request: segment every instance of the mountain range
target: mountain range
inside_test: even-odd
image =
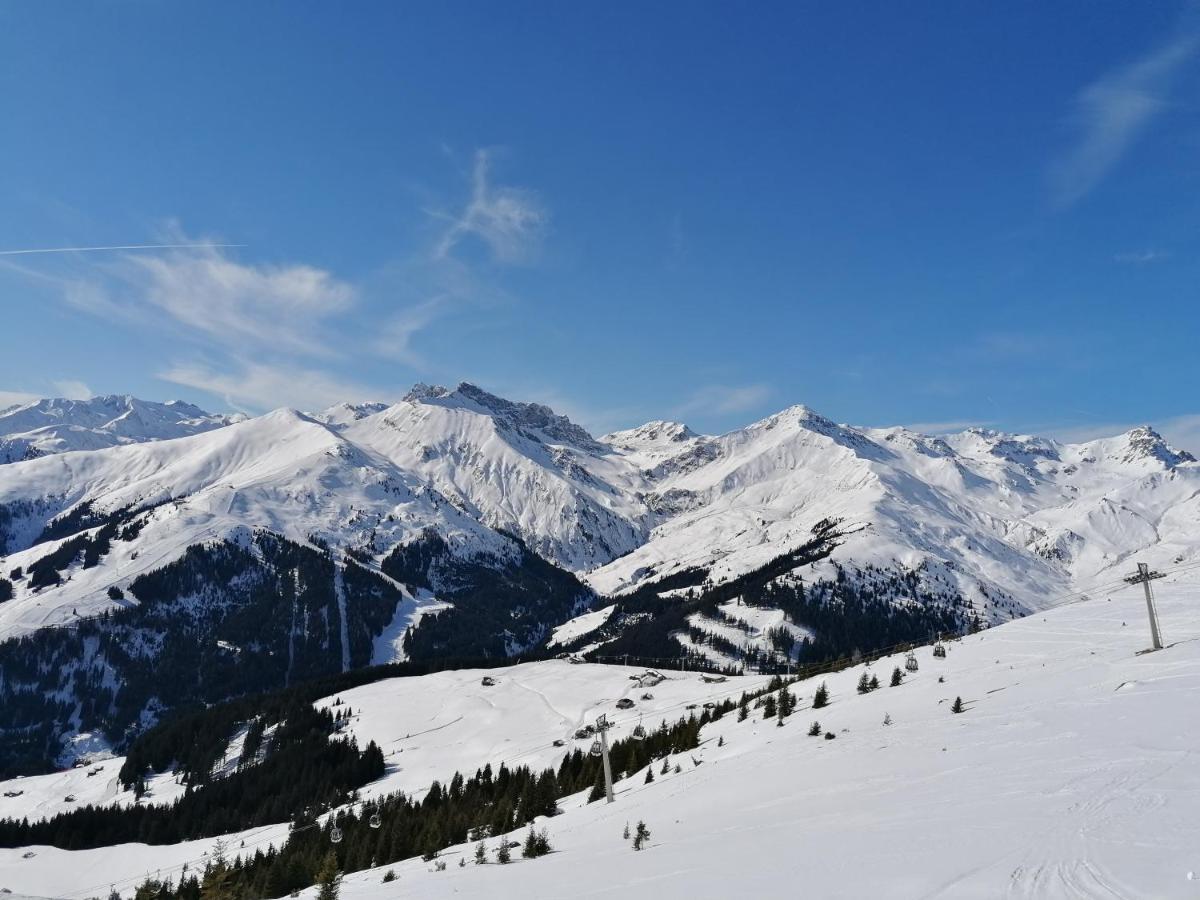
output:
[[[812,655],[908,639],[914,631],[985,626],[1051,605],[1065,596],[1119,582],[1137,559],[1166,567],[1200,556],[1200,464],[1147,427],[1077,445],[977,428],[938,437],[903,428],[852,428],[797,405],[725,435],[701,435],[680,423],[660,421],[597,437],[544,405],[509,401],[465,382],[454,389],[417,385],[399,403],[345,403],[311,414],[285,408],[255,417],[213,415],[182,402],[158,404],[127,397],[40,401],[0,411],[0,690],[22,698],[25,711],[0,718],[0,730],[31,729],[22,762],[51,758],[82,738],[110,744],[177,704],[152,674],[170,640],[186,640],[200,649],[172,658],[203,682],[213,699],[313,674],[394,660],[527,653],[552,645],[576,652],[689,653],[716,666],[738,666],[782,653],[793,662]],[[843,633],[831,617],[849,609],[892,624]]]

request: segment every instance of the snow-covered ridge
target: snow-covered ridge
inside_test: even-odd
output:
[[[241,421],[245,416],[214,415],[183,401],[149,402],[127,395],[109,395],[84,400],[46,399],[12,406],[0,411],[0,463],[13,462],[46,454],[77,450],[93,450],[123,444],[170,439],[198,433]]]
[[[72,574],[62,586],[34,594],[18,584],[15,599],[0,607],[0,636],[61,618],[60,611],[103,609],[105,588],[178,556],[190,542],[219,538],[246,526],[273,530],[300,542],[313,538],[375,558],[433,528],[461,553],[510,553],[512,534],[546,559],[579,574],[600,594],[618,594],[686,567],[704,567],[717,581],[753,570],[806,540],[816,522],[836,516],[857,529],[834,560],[911,570],[927,566],[946,574],[970,600],[1002,595],[1031,610],[1063,594],[1123,575],[1135,552],[1159,567],[1200,557],[1200,465],[1147,427],[1081,445],[981,429],[936,438],[903,428],[860,428],[836,423],[802,405],[720,436],[698,435],[684,424],[660,421],[598,438],[543,405],[510,401],[465,382],[454,389],[417,385],[398,404],[344,403],[311,416],[283,409],[246,421],[223,421],[185,404],[150,404],[131,398],[97,398],[92,401],[42,401],[0,414],[0,424],[103,436],[103,447],[0,466],[0,567],[27,566],[54,545],[29,545],[48,520],[88,502],[98,513],[173,501],[153,514],[138,539],[95,568]]]

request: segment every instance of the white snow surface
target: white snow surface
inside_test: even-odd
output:
[[[592,633],[606,623],[617,607],[614,603],[598,609],[578,616],[555,628],[548,643],[549,646],[565,645],[584,635]]]
[[[643,770],[618,781],[615,804],[585,804],[583,794],[561,802],[562,815],[536,823],[547,829],[555,852],[541,859],[458,868],[458,858],[474,853],[470,845],[445,850],[445,872],[418,858],[346,876],[343,900],[462,897],[517,898],[676,898],[798,895],[832,898],[1149,898],[1196,897],[1188,872],[1200,870],[1200,767],[1196,763],[1195,699],[1200,693],[1200,581],[1157,581],[1166,649],[1151,653],[1140,589],[1128,587],[1017,620],[953,642],[941,661],[926,647],[917,651],[920,668],[896,688],[886,686],[902,655],[872,663],[885,687],[864,696],[854,690],[864,665],[795,684],[799,707],[781,728],[756,709],[745,723],[732,714],[705,728],[700,749],[670,759],[681,767],[645,785]],[[618,714],[611,705],[619,695],[641,696],[623,667],[554,662],[390,680],[343,693],[357,740],[376,739],[391,751],[388,775],[365,792],[422,788],[488,761],[549,766],[568,750],[551,744],[600,711],[611,711],[621,730],[631,727],[638,709]],[[0,850],[0,886],[38,896],[85,897],[112,883],[128,895],[146,871],[174,875],[182,862],[201,865],[210,841],[172,847],[125,846],[97,851]],[[706,686],[697,676],[670,672],[672,679],[653,688],[655,717],[673,719],[689,702],[741,691],[753,678]],[[634,853],[621,830],[641,820],[652,832],[646,851]],[[233,847],[282,838],[281,826],[227,838]],[[818,682],[828,684],[832,703],[818,712],[808,708]],[[815,718],[836,740],[808,737],[808,726]],[[956,696],[967,706],[960,716],[949,711]],[[483,673],[498,680],[491,688],[480,684]],[[390,867],[398,879],[381,882]]]

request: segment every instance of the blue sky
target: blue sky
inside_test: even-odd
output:
[[[977,424],[1082,437],[1152,421],[1181,444],[1200,451],[1197,284],[1200,195],[1200,15],[1195,7],[1169,3],[755,4],[635,3],[141,3],[0,3],[0,308],[0,397],[130,392],[153,399],[180,397],[212,409],[318,408],[339,399],[396,399],[413,383],[470,380],[511,398],[545,401],[597,431],[668,417],[719,432],[798,402],[853,424],[916,424],[934,430]],[[199,242],[233,247],[21,254],[13,250]]]

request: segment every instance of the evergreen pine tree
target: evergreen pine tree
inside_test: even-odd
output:
[[[628,840],[630,837],[630,829],[629,824],[630,823],[626,822],[624,827],[623,834],[623,839]]]
[[[507,837],[502,837],[501,842],[496,853],[497,862],[501,864],[505,864],[509,863],[511,859],[511,855]]]
[[[811,726],[808,732],[808,736],[819,736],[821,733],[821,727],[818,721],[814,721]]]
[[[481,839],[476,846],[474,859],[476,865],[481,865],[485,863],[487,850],[485,842]]]
[[[663,764],[659,774],[663,775],[668,774],[670,770],[669,765],[669,756],[665,756],[663,760]]]
[[[956,697],[956,698],[951,708],[952,713],[962,713],[964,710],[964,706],[961,697]]]
[[[331,848],[326,855],[317,874],[317,882],[318,888],[317,900],[337,900],[340,888],[341,877],[335,852]]]
[[[637,827],[633,842],[633,848],[636,852],[641,850],[650,836],[650,832],[643,821],[639,821]]]
[[[777,701],[774,694],[768,694],[764,702],[764,719],[775,717],[777,714]]]
[[[881,686],[877,675],[872,675],[869,683],[869,687],[872,691],[877,689]]]
[[[895,667],[891,676],[890,686],[894,687],[899,686],[902,682],[904,676],[899,666]]]
[[[646,772],[646,776],[644,780],[644,784],[649,784],[654,782],[654,776],[652,767],[648,767]]]
[[[857,686],[857,692],[860,694],[865,694],[871,691],[870,683],[870,679],[867,673],[864,671],[859,680]]]
[[[814,709],[819,709],[824,707],[828,704],[829,700],[828,688],[823,681],[815,692],[812,707]]]

